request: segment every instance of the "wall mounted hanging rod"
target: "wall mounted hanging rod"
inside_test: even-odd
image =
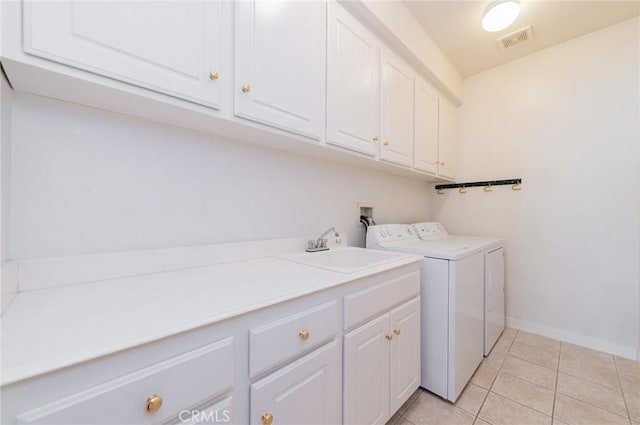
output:
[[[474,187],[486,187],[504,185],[510,185],[514,186],[522,184],[522,179],[518,178],[519,179],[497,180],[472,182],[460,183],[444,184],[436,185],[435,188],[438,191],[445,189],[463,188]]]

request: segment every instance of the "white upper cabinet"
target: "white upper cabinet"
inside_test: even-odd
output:
[[[421,78],[417,76],[415,86],[414,130],[415,147],[414,168],[419,170],[434,174],[438,173],[438,116],[439,112],[438,93],[433,87]]]
[[[235,115],[319,140],[323,138],[325,102],[326,14],[326,2],[316,0],[307,2],[285,1],[264,1],[255,0],[235,2],[235,80],[234,85]]]
[[[26,1],[24,5],[23,22],[24,49],[27,53],[194,102],[216,108],[221,106],[221,83],[230,76],[220,74],[222,34],[221,1],[201,0],[194,1]]]
[[[438,175],[447,178],[454,179],[456,175],[456,152],[457,136],[456,132],[457,118],[457,112],[456,107],[445,99],[441,98],[439,104],[439,170]]]
[[[413,133],[414,89],[414,74],[412,68],[386,48],[382,53],[382,123],[380,155],[381,159],[401,165],[411,167],[413,163],[414,137]]]
[[[329,2],[328,31],[327,94],[327,143],[343,147],[373,156],[378,152],[380,104],[379,99],[380,88],[379,83],[379,42],[375,36],[341,6],[334,2]]]
[[[2,67],[15,89],[67,101],[269,146],[273,144],[315,154],[317,146],[300,143],[301,136],[325,147],[340,147],[329,154],[339,156],[339,149],[359,154],[359,163],[420,178],[455,179],[456,107],[448,102],[393,50],[364,23],[335,0],[246,0],[229,2],[220,0],[148,1],[78,0],[3,2]]]

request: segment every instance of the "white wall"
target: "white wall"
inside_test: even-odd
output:
[[[11,127],[12,93],[10,86],[2,74],[0,77],[0,180],[1,184],[0,211],[0,264],[2,264],[8,259],[9,237],[9,209],[10,179],[10,159],[11,141],[10,143]]]
[[[274,238],[316,236],[331,225],[350,234],[350,244],[364,245],[363,232],[359,225],[358,201],[374,203],[374,218],[380,221],[408,221],[424,219],[428,214],[428,183],[305,157],[244,143],[221,140],[200,133],[22,93],[15,93],[13,104],[12,201],[10,255],[14,259],[72,255]]]
[[[523,189],[517,193],[508,187],[495,188],[491,194],[472,188],[465,195],[449,190],[446,195],[432,195],[432,219],[442,221],[452,233],[497,236],[507,239],[507,312],[512,325],[596,348],[634,357],[638,346],[639,248],[639,104],[639,20],[635,19],[570,41],[474,76],[465,81],[465,104],[459,109],[459,182],[522,177]]]

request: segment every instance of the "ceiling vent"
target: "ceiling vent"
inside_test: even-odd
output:
[[[496,40],[501,49],[509,49],[514,47],[528,42],[533,39],[533,35],[531,25],[501,37]]]

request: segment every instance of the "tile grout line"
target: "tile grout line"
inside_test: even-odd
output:
[[[623,416],[618,413],[612,412],[611,411],[583,400],[577,398],[573,396],[562,393],[559,393],[562,395],[567,398],[569,398],[580,403],[585,404],[596,409],[601,410],[612,415],[617,416],[624,419],[628,419],[630,421],[632,420],[628,417]]]
[[[620,391],[621,391],[622,395],[623,402],[624,402],[628,420],[630,425],[632,424],[631,416],[628,405],[626,397],[624,390],[622,386],[620,375],[615,357],[613,357],[614,367],[616,370],[616,375]]]
[[[560,348],[558,354],[558,361],[556,371],[556,378],[554,392],[554,396],[553,400],[551,416],[552,420],[552,423],[555,422],[555,410],[556,400],[558,393],[558,389],[559,371],[562,353],[562,348],[563,344],[561,341],[560,346]]]
[[[488,397],[489,393],[491,393],[491,389],[492,389],[495,382],[502,369],[511,348],[520,330],[516,330],[516,332],[513,337],[506,351],[503,359],[497,371],[496,375],[490,385],[479,409],[478,410],[474,423],[479,419],[485,422],[491,423],[479,417],[479,415]]]
[[[554,403],[553,412],[555,415],[555,400],[557,395],[560,394],[577,402],[585,404],[592,407],[614,415],[629,420],[631,425],[631,418],[624,395],[620,382],[620,378],[616,368],[616,374],[619,383],[620,389],[627,414],[626,418],[618,413],[612,411],[608,409],[601,406],[596,405],[590,402],[576,397],[571,395],[560,392],[557,387],[557,382],[559,379],[559,373],[563,373],[568,376],[582,380],[590,384],[599,386],[606,390],[610,391],[614,389],[586,379],[582,377],[576,376],[570,373],[564,372],[566,371],[560,372],[559,369],[559,364],[558,367],[558,373],[556,381],[556,388],[554,396]],[[614,362],[615,365],[615,359]]]
[[[587,378],[583,376],[579,376],[569,371],[564,370],[562,373],[566,375],[570,376],[574,378],[580,379],[587,382],[591,384],[597,385],[606,389],[613,390],[617,389],[604,385],[599,382],[595,381],[591,379],[587,379]],[[616,377],[619,379],[617,372],[616,373]]]
[[[581,403],[588,405],[597,409],[602,410],[621,417],[625,417],[618,413],[601,406],[599,406],[588,401],[578,398],[575,396],[561,392],[557,392],[561,395],[565,397],[570,398]],[[598,386],[606,390],[610,391],[614,391],[615,389],[607,387],[585,380],[587,383]],[[625,408],[628,414],[627,418],[631,419],[629,414],[624,396],[624,391],[621,391],[623,398],[623,402],[625,402]],[[584,380],[583,378],[573,376],[562,372],[566,375],[575,378]]]

